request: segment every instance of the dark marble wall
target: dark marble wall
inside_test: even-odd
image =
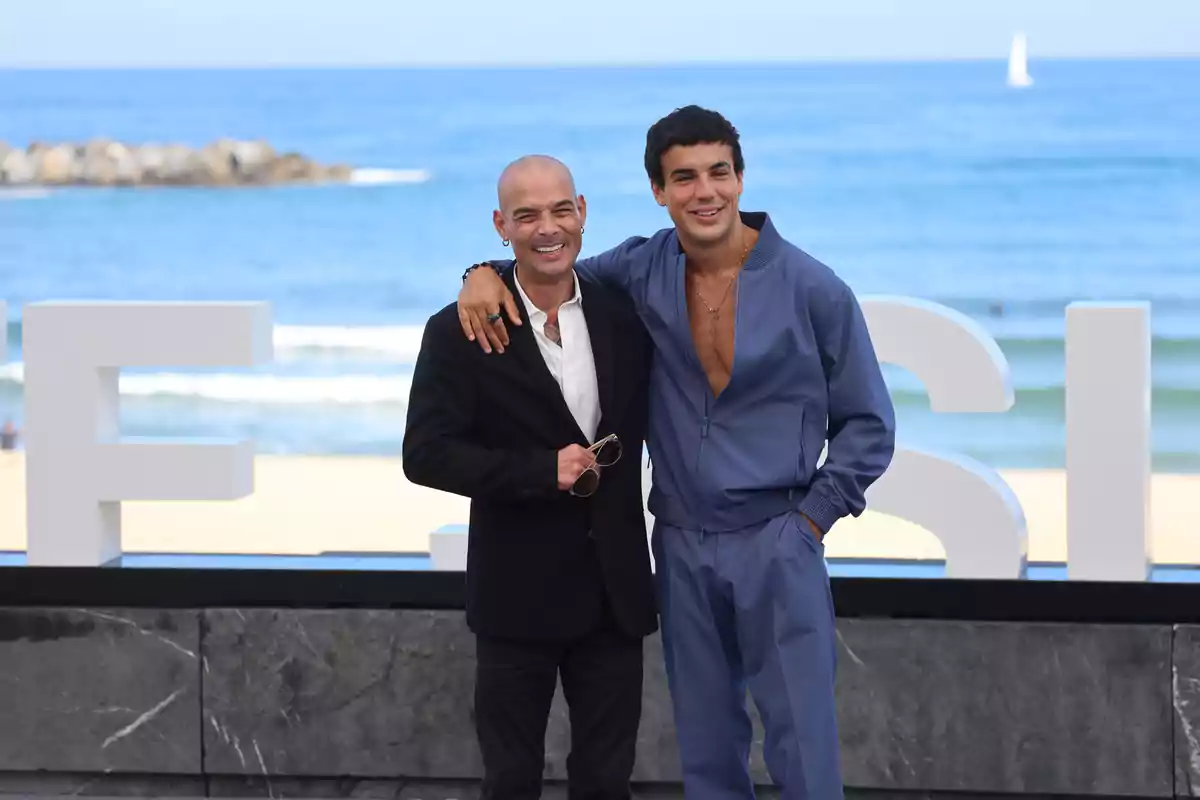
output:
[[[1162,627],[845,620],[838,624],[842,634],[838,684],[839,714],[846,783],[860,787],[1169,797],[1172,793],[1173,732],[1170,725],[1171,628]]]
[[[1178,626],[1175,633],[1174,656],[1174,667],[1172,677],[1172,694],[1176,759],[1175,764],[1175,789],[1177,797],[1200,797],[1200,626]]]
[[[474,740],[470,709],[473,681],[474,644],[458,613],[445,612],[227,610],[207,612],[203,650],[210,669],[205,681],[205,753],[207,770],[218,773],[385,776],[408,775],[471,778],[480,774],[481,766],[477,748],[463,745]]]
[[[198,774],[203,770],[197,722],[201,706],[199,617],[197,613],[152,610],[66,609],[0,609],[0,771],[27,771],[46,769],[67,772],[99,772],[110,771]]]
[[[290,610],[127,611],[104,609],[0,609],[0,794],[139,794],[116,790],[122,779],[162,782],[163,793],[215,796],[473,798],[480,768],[472,717],[474,642],[458,611]],[[955,797],[983,791],[1002,796],[1091,795],[1156,797],[1189,796],[1200,779],[1200,627],[1028,624],[842,619],[837,690],[848,797],[869,798]],[[635,777],[639,797],[678,797],[679,769],[659,640],[647,639],[644,711]],[[561,794],[570,737],[562,695],[555,700],[547,741],[547,798]],[[761,758],[761,730],[755,717],[754,775],[769,784]]]
[[[0,772],[0,798],[73,798],[77,797],[98,798],[190,798],[205,797],[207,792],[206,781],[203,776],[159,775],[142,773],[88,772],[62,773],[40,771],[36,772]]]

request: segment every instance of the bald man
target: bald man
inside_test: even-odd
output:
[[[570,798],[628,798],[641,710],[643,639],[658,628],[642,495],[641,462],[647,423],[650,340],[630,301],[619,293],[578,277],[574,269],[584,230],[586,206],[564,164],[546,156],[529,156],[512,163],[500,176],[494,225],[503,242],[512,246],[517,266],[504,279],[519,303],[522,326],[515,329],[504,353],[489,356],[463,336],[454,302],[429,318],[413,376],[403,448],[403,467],[410,481],[471,498],[465,619],[476,637],[475,722],[484,764],[483,798],[537,798],[541,795],[547,718],[560,676],[572,728],[568,775]]]

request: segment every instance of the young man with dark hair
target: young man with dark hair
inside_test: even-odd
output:
[[[866,489],[886,471],[894,450],[894,411],[859,304],[850,289],[832,270],[782,238],[766,213],[739,211],[744,168],[738,132],[717,112],[688,105],[657,121],[647,133],[645,164],[653,195],[675,224],[649,237],[635,237],[576,266],[579,273],[630,295],[654,342],[647,443],[654,469],[649,508],[655,519],[653,542],[665,657],[684,775],[684,794],[697,800],[754,796],[747,762],[752,734],[744,699],[747,685],[764,720],[766,766],[785,799],[826,800],[843,797],[834,697],[836,642],[834,612],[823,554],[823,538],[838,519],[864,511]],[[485,352],[508,343],[501,308],[519,325],[513,298],[498,276],[511,262],[488,262],[493,269],[470,269],[459,298],[460,325]]]

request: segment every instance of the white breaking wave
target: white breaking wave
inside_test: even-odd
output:
[[[419,352],[424,326],[337,327],[333,326],[275,326],[273,339],[277,354],[290,350],[332,351],[357,352],[388,356],[402,363],[414,363]]]
[[[406,404],[411,384],[410,376],[357,374],[308,376],[237,373],[196,373],[165,371],[121,374],[118,391],[124,396],[191,398],[224,402],[301,405],[306,404]],[[299,326],[279,325],[274,328],[275,360],[281,363],[302,361],[306,354],[381,361],[402,366],[415,364],[423,334],[423,326]],[[0,364],[0,381],[24,385],[24,365],[20,362]]]
[[[256,374],[220,374],[145,373],[141,374],[122,374],[119,379],[119,391],[122,396],[143,397],[180,397],[229,402],[297,405],[310,404],[406,404],[412,381],[408,376],[381,376],[359,375],[335,376],[283,376]],[[0,364],[0,380],[24,384],[24,363]]]
[[[351,184],[367,185],[407,184],[424,183],[430,180],[432,176],[430,171],[422,169],[359,168],[352,171],[350,180]]]
[[[6,188],[0,190],[0,200],[8,200],[13,201],[27,199],[40,199],[50,196],[50,190],[42,188]]]

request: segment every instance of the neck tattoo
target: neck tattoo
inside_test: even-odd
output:
[[[548,315],[547,320],[544,325],[543,330],[545,334],[552,342],[560,347],[562,346],[560,329],[558,324],[557,311]]]
[[[547,338],[560,347],[562,346],[561,335],[558,320],[558,308],[552,310],[547,312],[547,320],[544,324],[543,331]],[[514,263],[514,269],[519,270],[519,263]]]

